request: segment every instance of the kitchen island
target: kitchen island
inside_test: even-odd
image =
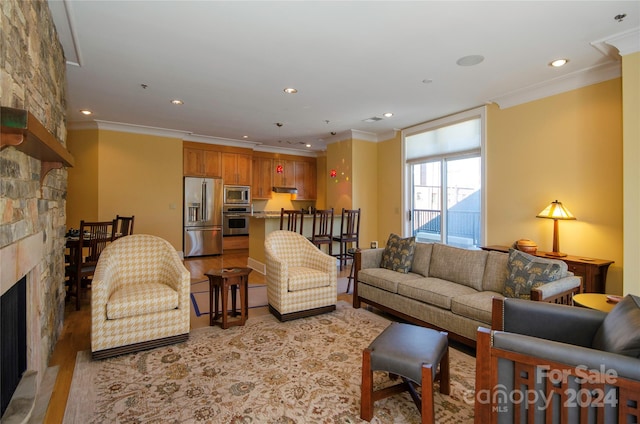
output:
[[[252,214],[249,220],[249,251],[248,266],[260,273],[265,274],[266,270],[266,262],[264,250],[264,242],[267,235],[272,232],[280,229],[280,211],[274,212],[269,212],[265,211]],[[312,234],[313,226],[313,214],[304,214],[303,235],[310,238]],[[340,232],[341,218],[341,214],[334,214],[333,234],[336,235]],[[337,243],[334,243],[334,250],[338,248]],[[322,248],[324,252],[327,252],[326,248]]]

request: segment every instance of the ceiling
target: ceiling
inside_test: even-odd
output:
[[[389,138],[393,131],[492,102],[504,107],[620,75],[620,58],[616,50],[603,41],[614,36],[636,31],[640,25],[640,1],[408,1],[91,1],[49,0],[68,64],[68,121],[70,129],[90,123],[125,126],[143,131],[158,128],[179,131],[185,139],[221,142],[261,149],[291,149],[314,152],[325,150],[326,144],[347,133],[375,141]],[[479,54],[485,59],[475,66],[458,66],[458,59]],[[548,64],[557,57],[570,59],[566,66],[555,69]],[[297,88],[298,94],[285,94],[286,87]],[[80,114],[81,108],[93,111],[91,117]],[[184,105],[172,105],[171,99],[182,99]],[[391,118],[382,117],[387,111],[394,114]],[[626,13],[624,20],[614,18]]]

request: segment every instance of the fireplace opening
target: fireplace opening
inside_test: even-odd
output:
[[[1,388],[0,395],[0,401],[1,407],[0,416],[3,415],[27,367],[27,343],[26,304],[26,275],[0,297],[0,384]]]

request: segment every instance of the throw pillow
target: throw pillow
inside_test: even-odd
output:
[[[415,237],[404,238],[392,233],[389,237],[384,251],[383,252],[380,267],[399,272],[406,273],[410,271],[415,250]]]
[[[596,334],[592,343],[592,347],[596,349],[619,354],[638,358],[640,355],[640,298],[630,294],[623,298],[606,316]]]
[[[567,265],[564,261],[550,259],[540,258],[515,249],[510,249],[507,263],[508,271],[508,277],[505,283],[503,295],[507,297],[526,299],[530,299],[530,294],[531,290],[544,284],[564,277],[567,272]]]

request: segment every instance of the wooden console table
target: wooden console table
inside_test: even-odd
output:
[[[567,263],[569,271],[582,278],[581,292],[588,293],[605,293],[606,283],[606,278],[608,267],[615,261],[568,255],[564,257],[547,256],[546,252],[538,251],[533,255],[538,257],[552,259],[558,259]],[[490,245],[481,247],[483,250],[494,251],[509,252],[509,246]]]

